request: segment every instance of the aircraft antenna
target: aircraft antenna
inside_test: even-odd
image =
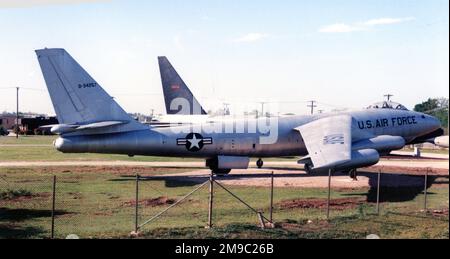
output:
[[[387,101],[391,101],[391,97],[395,96],[391,94],[387,94],[383,96],[387,98]]]

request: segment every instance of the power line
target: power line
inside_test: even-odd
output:
[[[47,90],[43,89],[33,88],[28,88],[20,87],[21,91],[23,88],[23,90],[38,91],[42,91],[43,92]]]
[[[45,91],[47,90],[37,88],[33,88],[19,87],[21,90],[39,91]],[[16,89],[16,87],[1,87],[0,90],[7,90]]]

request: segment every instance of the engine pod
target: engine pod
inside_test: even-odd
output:
[[[379,151],[379,152],[397,150],[402,149],[405,145],[406,143],[404,138],[399,136],[379,136],[377,137],[360,141],[356,143],[352,146],[353,151],[354,150],[373,149]]]
[[[380,155],[377,150],[371,149],[365,149],[361,150],[353,151],[351,160],[341,165],[340,165],[335,168],[337,170],[346,170],[358,168],[366,167],[374,165],[378,163],[380,159]]]
[[[250,161],[249,157],[229,156],[218,156],[217,161],[218,169],[248,169]]]

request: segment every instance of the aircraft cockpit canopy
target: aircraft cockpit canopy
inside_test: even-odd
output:
[[[389,101],[385,101],[383,102],[375,103],[375,104],[368,107],[368,109],[386,109],[403,110],[408,110],[406,107],[401,104],[395,102]]]

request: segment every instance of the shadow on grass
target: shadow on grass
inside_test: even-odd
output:
[[[17,222],[38,218],[50,218],[51,216],[51,210],[44,210],[22,209],[18,209],[0,208],[0,222]],[[59,210],[55,211],[55,216],[60,216],[64,215],[71,214],[71,213],[64,211]]]
[[[32,227],[20,227],[15,225],[7,224],[4,225],[0,224],[0,239],[19,239],[40,238],[45,238],[46,230],[45,232],[42,228]]]
[[[141,176],[139,182],[155,182],[164,181],[165,183],[165,187],[168,188],[188,187],[192,187],[202,183],[205,181],[202,182],[192,181],[186,180],[186,177],[178,176],[172,176],[168,175],[166,176],[142,177]],[[132,176],[121,176],[121,178],[112,179],[109,181],[116,182],[132,182],[136,181],[136,178]],[[200,179],[204,179],[201,176]],[[206,181],[207,179],[204,180]]]
[[[425,177],[421,176],[404,174],[397,174],[383,173],[381,176],[380,187],[380,202],[401,202],[412,201],[418,196],[424,194],[425,182]],[[369,189],[367,193],[357,193],[347,194],[343,196],[367,196],[367,202],[374,203],[377,201],[378,175],[375,173],[362,172],[357,175],[369,178]],[[427,183],[427,191],[434,184],[442,184],[447,181],[441,178],[448,178],[448,176],[429,176]],[[427,195],[434,195],[437,193],[428,192]],[[439,181],[435,180],[439,179]]]

